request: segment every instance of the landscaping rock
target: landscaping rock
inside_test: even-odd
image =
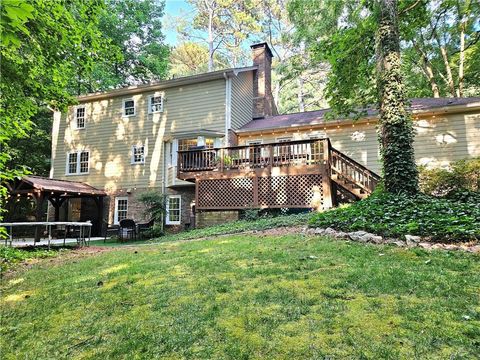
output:
[[[325,231],[325,229],[321,228],[316,228],[313,233],[316,235],[324,235]]]
[[[420,241],[421,241],[421,237],[420,236],[406,235],[405,236],[407,246],[412,247],[413,247],[417,246]]]
[[[334,229],[332,228],[328,228],[324,230],[324,235],[335,237],[335,236],[337,233],[338,232]]]
[[[431,243],[425,242],[421,242],[419,243],[418,244],[419,248],[420,247],[428,250],[431,249],[432,245]]]
[[[353,241],[364,242],[370,242],[378,244],[383,243],[383,238],[380,236],[363,231],[356,231],[358,232],[354,232],[348,233],[349,238],[353,240]]]
[[[352,232],[348,233],[349,238],[354,241],[363,242],[367,242],[367,240],[365,237],[368,233],[364,231],[355,231],[357,232]]]
[[[394,241],[391,243],[399,247],[405,247],[406,245],[407,244],[403,241],[400,240]]]
[[[348,233],[340,231],[337,231],[333,236],[334,238],[341,239],[348,239]]]

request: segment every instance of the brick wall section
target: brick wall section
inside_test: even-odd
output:
[[[239,211],[205,211],[201,212],[197,212],[196,217],[196,227],[199,228],[211,226],[230,222],[235,221],[239,219]]]
[[[128,197],[128,218],[130,218],[137,222],[145,222],[150,220],[148,214],[145,213],[145,208],[143,204],[139,199],[139,196],[146,191],[155,191],[162,192],[162,188],[139,188],[133,189],[128,193],[124,192],[126,191],[110,193],[106,200],[105,208],[108,209],[108,218],[107,216],[109,224],[113,224],[114,220],[115,202],[115,197]],[[172,189],[166,188],[166,195],[181,195],[182,209],[181,222],[181,226],[167,226],[167,228],[178,229],[182,229],[190,226],[191,218],[190,214],[191,212],[190,204],[194,199],[195,195],[195,191],[193,187],[183,187],[185,188]]]

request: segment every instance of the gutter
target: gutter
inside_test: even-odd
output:
[[[280,131],[291,131],[322,127],[345,126],[349,125],[366,123],[371,121],[378,122],[378,114],[364,117],[357,120],[348,119],[328,120],[320,119],[322,120],[312,120],[312,123],[297,125],[293,124],[288,126],[274,126],[261,128],[247,129],[239,129],[235,131],[238,134],[253,134],[275,130],[275,132]],[[465,112],[472,112],[476,110],[480,110],[480,102],[476,102],[474,103],[439,107],[426,109],[412,110],[411,112],[415,119],[415,120],[419,117],[424,117],[433,115],[450,114]]]
[[[175,87],[199,83],[207,81],[218,80],[224,78],[224,74],[236,74],[256,70],[258,66],[250,66],[250,67],[226,69],[212,72],[166,80],[144,85],[138,85],[102,92],[78,96],[77,99],[80,102],[84,102],[105,99],[121,96],[131,95],[141,93],[148,91],[155,91]]]

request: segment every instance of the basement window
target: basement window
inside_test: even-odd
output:
[[[168,197],[168,200],[166,206],[166,224],[169,225],[179,225],[181,222],[181,196],[179,195],[172,195]]]
[[[128,208],[128,197],[116,197],[115,200],[114,224],[119,224],[120,221],[125,219],[127,218]]]

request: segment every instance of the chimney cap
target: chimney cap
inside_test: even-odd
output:
[[[251,45],[250,47],[253,51],[253,49],[261,48],[265,48],[266,52],[268,53],[270,57],[273,57],[273,54],[267,42],[262,42],[260,43],[256,43]]]

